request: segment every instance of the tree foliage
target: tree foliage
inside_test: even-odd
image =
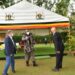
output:
[[[2,8],[6,8],[14,4],[15,4],[14,0],[0,0],[0,6],[2,6]]]
[[[43,4],[45,8],[51,10],[54,5],[56,2],[55,0],[52,2],[52,0],[37,0],[36,4],[39,6],[43,6]]]
[[[53,10],[52,9],[55,5],[56,8],[55,9],[56,11],[55,12],[64,16],[66,16],[68,12],[68,7],[71,0],[33,0],[33,2],[37,5],[41,7],[42,6],[49,10]],[[0,6],[3,6],[5,8],[10,6],[14,4],[15,4],[14,0],[0,0]],[[26,0],[30,2],[32,1],[30,0]],[[23,0],[18,0],[21,1]]]
[[[56,4],[56,13],[60,14],[64,16],[67,16],[68,12],[68,8],[70,1],[71,0],[60,0],[62,1],[58,0],[58,2]]]

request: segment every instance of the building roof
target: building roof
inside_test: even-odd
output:
[[[30,28],[30,25],[34,24],[38,24],[39,27],[39,25],[42,26],[40,25],[41,23],[43,27],[44,24],[52,24],[52,25],[56,23],[62,24],[60,23],[66,23],[64,25],[68,26],[69,24],[69,19],[63,16],[57,14],[48,10],[43,8],[44,7],[41,7],[34,5],[33,4],[28,2],[24,0],[16,4],[2,10],[0,10],[1,11],[0,14],[0,27],[4,26],[5,25],[10,25],[8,26],[13,25],[11,26],[16,25],[16,26],[19,25],[20,26],[21,24],[22,29],[23,27],[22,26],[27,25],[24,27],[27,27],[29,25]],[[9,16],[9,21],[8,19]],[[32,26],[31,28],[33,28]],[[37,28],[36,26],[35,28]]]

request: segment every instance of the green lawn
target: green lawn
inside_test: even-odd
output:
[[[55,53],[53,44],[49,45],[51,44],[44,45],[46,44],[38,44],[36,45],[35,46],[35,55],[41,55],[54,54]],[[20,51],[18,52],[17,52],[16,56],[23,56],[24,54],[22,50],[22,52]],[[0,58],[3,57],[5,57],[4,52],[5,51],[0,51]]]
[[[38,59],[36,60],[39,66],[37,67],[33,67],[31,63],[29,64],[31,64],[30,67],[26,67],[25,64],[25,63],[24,59],[22,59],[16,60],[16,73],[14,74],[11,72],[11,68],[8,73],[9,73],[9,75],[75,75],[75,57],[73,56],[65,56],[63,62],[63,69],[60,70],[60,72],[53,72],[52,69],[54,67],[55,63],[55,57],[53,57],[46,59]],[[0,60],[0,75],[1,75],[4,68],[5,61]]]

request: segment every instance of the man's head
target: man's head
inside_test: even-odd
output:
[[[30,35],[30,32],[26,32],[27,35]]]
[[[9,36],[13,37],[11,36],[13,36],[13,31],[12,30],[8,30],[6,35]]]
[[[52,27],[51,30],[52,33],[55,33],[56,32],[56,28],[54,27]]]

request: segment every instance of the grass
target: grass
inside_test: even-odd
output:
[[[39,45],[35,45],[35,54],[37,55],[41,55],[50,54],[54,54],[55,53],[53,44],[46,44],[48,45],[42,44],[37,44]]]
[[[44,45],[46,44],[39,44],[35,45],[35,55],[43,55],[54,54],[55,53],[54,49],[53,44],[49,45],[51,44]],[[16,56],[24,56],[24,52],[22,51],[18,51],[20,52],[17,52]],[[3,51],[0,51],[0,58],[3,57],[5,57],[4,53],[4,49]]]
[[[60,72],[53,72],[52,69],[54,67],[55,63],[55,57],[50,58],[46,59],[38,59],[36,60],[39,66],[37,67],[33,67],[31,62],[30,64],[30,67],[26,67],[25,64],[25,63],[24,59],[22,59],[16,60],[16,73],[14,74],[10,71],[12,70],[10,68],[8,73],[10,74],[8,75],[75,75],[75,57],[73,56],[65,56],[63,62],[63,69],[60,70]],[[4,68],[5,61],[1,61],[0,59],[0,75],[1,75]]]

